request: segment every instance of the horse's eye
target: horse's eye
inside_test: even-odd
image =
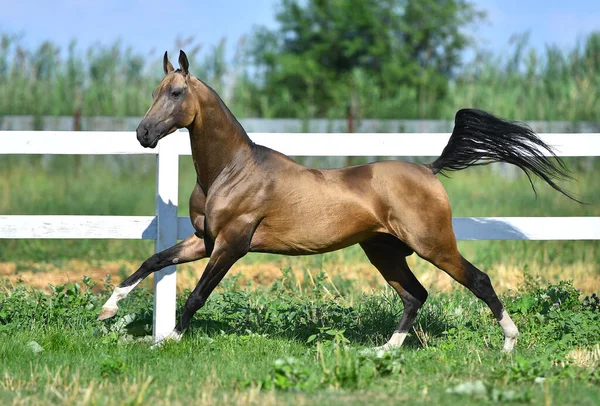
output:
[[[182,93],[182,90],[180,89],[176,89],[171,92],[171,96],[174,98],[175,98],[179,97]]]

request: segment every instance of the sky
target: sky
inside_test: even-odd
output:
[[[48,39],[66,49],[71,40],[77,40],[78,47],[85,49],[99,42],[108,46],[118,39],[139,53],[161,55],[164,50],[175,50],[176,38],[194,37],[196,44],[200,44],[203,50],[211,50],[224,36],[227,40],[227,55],[230,59],[241,36],[250,34],[254,26],[259,25],[275,28],[274,10],[280,0],[195,0],[36,0],[30,1],[0,0],[0,33],[20,34],[22,43],[30,50]],[[510,38],[516,33],[530,32],[530,45],[542,50],[546,44],[556,44],[565,49],[571,48],[577,40],[592,31],[600,29],[600,0],[473,0],[477,7],[487,12],[487,21],[482,24],[475,34],[479,37],[484,48],[499,52],[507,50]]]

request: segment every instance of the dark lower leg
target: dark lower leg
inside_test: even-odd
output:
[[[405,255],[411,251],[406,245],[397,239],[391,240],[388,237],[360,244],[371,262],[380,272],[386,280],[396,291],[399,295],[404,305],[403,312],[397,328],[391,338],[382,348],[392,347],[401,345],[406,337],[416,318],[418,311],[422,306],[426,300],[428,295],[425,289],[416,278],[408,266]]]
[[[171,265],[185,263],[201,259],[206,256],[206,252],[204,240],[198,237],[194,234],[174,246],[155,254],[144,262],[139,269],[119,284],[118,287],[127,287],[135,283],[136,284],[151,274]]]
[[[455,267],[448,266],[442,269],[464,286],[468,288],[474,295],[486,303],[498,321],[502,318],[503,306],[492,286],[491,281],[488,275],[481,271],[461,256]]]
[[[492,286],[489,276],[477,268],[459,254],[454,261],[441,262],[440,265],[434,264],[445,271],[452,277],[467,288],[488,305],[497,320],[502,328],[505,336],[504,351],[511,352],[518,336],[518,329],[508,314],[504,309],[502,304]]]
[[[172,247],[154,255],[143,263],[141,267],[116,287],[111,296],[103,306],[99,319],[101,320],[109,318],[115,315],[118,309],[118,302],[126,297],[131,290],[152,273],[160,270],[167,266],[176,264],[189,262],[206,257],[206,252],[203,240],[195,235],[192,235],[185,240]]]
[[[413,324],[419,310],[423,305],[426,299],[418,299],[405,290],[401,293],[399,293],[403,302],[403,313],[398,325],[396,331],[402,333],[408,333]]]
[[[220,255],[213,255],[197,285],[191,293],[186,301],[179,321],[175,328],[175,333],[180,334],[188,328],[192,318],[197,311],[204,305],[209,296],[227,273],[232,265],[242,256],[229,253],[224,253]]]
[[[413,325],[419,310],[427,299],[427,292],[409,269],[405,258],[402,259],[394,275],[392,275],[388,272],[382,272],[387,281],[398,293],[403,303],[403,312],[397,327],[389,341],[382,347],[384,348],[401,346],[404,341],[408,333]]]

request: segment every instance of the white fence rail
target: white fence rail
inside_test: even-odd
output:
[[[8,239],[23,238],[155,239],[156,252],[164,249],[194,232],[188,217],[177,217],[178,195],[178,161],[180,155],[192,155],[187,132],[179,132],[162,139],[156,149],[145,149],[139,145],[133,132],[110,132],[0,131],[0,154],[76,154],[91,155],[152,154],[157,156],[156,216],[92,216],[0,215],[0,238]],[[448,140],[450,134],[414,134],[410,133],[394,134],[309,134],[291,133],[287,134],[253,133],[250,137],[256,142],[293,156],[439,156]],[[457,238],[463,240],[600,240],[600,217],[487,217],[483,218],[455,218],[453,222]],[[175,324],[175,294],[176,288],[175,265],[155,274],[154,337],[163,336],[171,331]],[[564,157],[600,157],[600,134],[542,134],[543,141],[555,147],[558,155]]]

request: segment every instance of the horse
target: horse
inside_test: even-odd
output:
[[[100,320],[112,317],[117,313],[118,303],[147,276],[169,265],[210,258],[196,286],[187,299],[174,330],[157,341],[179,340],[193,317],[235,262],[250,252],[301,255],[324,253],[359,244],[370,261],[399,296],[403,304],[403,313],[389,341],[379,348],[386,350],[401,346],[428,294],[407,265],[406,258],[414,253],[448,274],[487,304],[503,331],[504,337],[503,351],[512,352],[519,333],[517,327],[503,307],[487,275],[462,256],[458,249],[452,223],[452,214],[448,196],[436,175],[494,162],[508,162],[524,170],[528,177],[535,174],[569,198],[577,200],[554,181],[568,177],[567,169],[554,153],[530,128],[518,122],[505,120],[478,109],[461,109],[456,113],[454,129],[441,155],[430,164],[418,164],[391,160],[335,169],[313,169],[301,165],[282,153],[254,143],[217,93],[205,83],[189,73],[189,63],[185,52],[179,51],[179,69],[175,70],[165,51],[163,62],[164,76],[152,95],[152,103],[136,130],[137,138],[143,147],[154,148],[162,138],[182,127],[188,128],[197,179],[189,201],[190,217],[195,233],[172,247],[151,256],[132,274],[117,286],[101,309]],[[551,159],[544,155],[543,150],[548,151]]]

